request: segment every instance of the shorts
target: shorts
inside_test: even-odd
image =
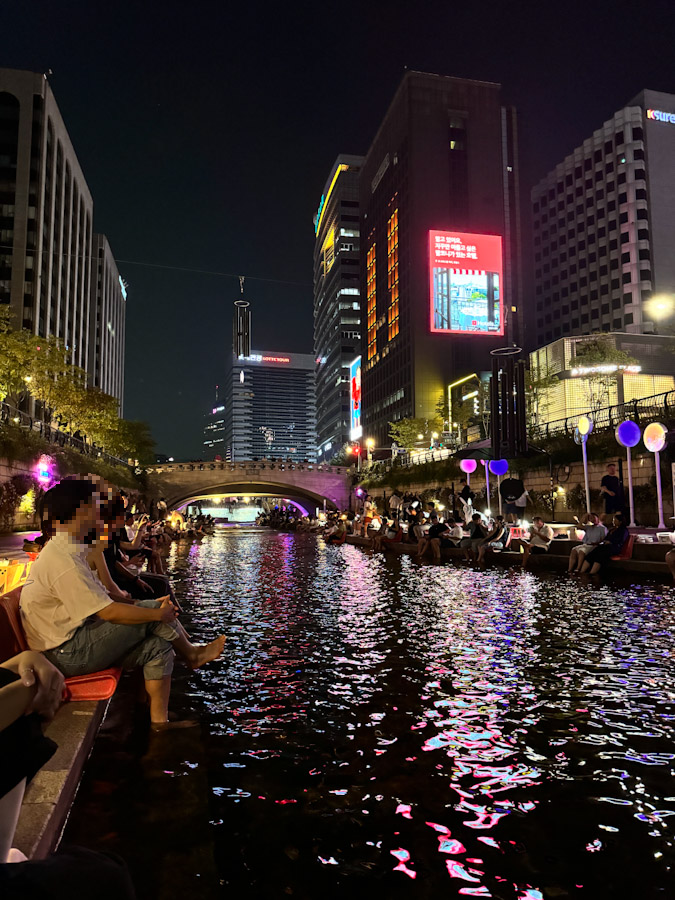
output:
[[[499,541],[491,541],[489,544],[489,548],[497,550],[501,550],[505,548],[503,542]]]
[[[505,506],[505,513],[510,514],[519,515],[521,508],[516,505],[515,502],[507,502]]]
[[[578,552],[585,556],[589,554],[594,548],[595,550],[595,545],[591,544],[581,544],[576,547]]]
[[[531,545],[530,550],[530,554],[545,554],[548,552],[548,548],[543,547],[535,545]]]

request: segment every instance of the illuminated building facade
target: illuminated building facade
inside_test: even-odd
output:
[[[615,331],[657,333],[662,312],[673,326],[672,296],[675,292],[675,191],[675,95],[645,90],[609,119],[532,189],[536,314],[532,336],[535,347],[568,335]],[[671,294],[669,310],[650,303],[654,295]]]
[[[331,169],[314,222],[316,237],[314,256],[314,346],[316,361],[316,381],[318,456],[320,460],[329,460],[349,439],[350,426],[349,399],[349,367],[360,352],[361,332],[361,303],[359,281],[360,251],[359,204],[359,175],[363,157],[340,155]]]
[[[94,234],[93,243],[89,333],[90,337],[90,349],[88,359],[90,385],[98,388],[118,399],[120,416],[123,410],[124,369],[126,306],[126,286],[120,275],[108,241],[104,235]]]
[[[415,72],[407,72],[365,157],[360,180],[361,228],[361,276],[365,321],[362,340],[363,435],[381,447],[390,445],[389,423],[404,417],[432,417],[447,394],[447,386],[462,376],[489,368],[489,350],[522,341],[522,321],[517,139],[515,110],[503,106],[500,85]]]
[[[89,371],[91,271],[93,207],[92,198],[50,87],[43,74],[0,68],[0,303],[9,304],[16,324],[40,336],[56,335],[72,351],[75,364]]]
[[[543,425],[566,418],[587,414],[603,407],[625,404],[625,413],[629,418],[632,412],[629,402],[675,390],[675,337],[663,335],[646,335],[623,333],[608,333],[604,339],[609,347],[628,355],[635,363],[611,364],[589,364],[577,358],[580,346],[590,340],[597,340],[594,336],[580,336],[561,338],[530,353],[530,369],[536,379],[539,373],[558,376],[558,383],[542,392],[542,398],[534,398],[534,425]]]
[[[225,407],[219,400],[218,387],[216,385],[216,394],[214,406],[206,418],[206,424],[204,428],[204,438],[203,442],[205,459],[213,459],[218,455],[223,459],[231,459],[231,452],[226,442]]]
[[[0,67],[0,303],[10,306],[14,325],[40,336],[56,336],[72,354],[72,362],[88,372],[90,385],[98,387],[119,399],[121,412],[124,381],[125,311],[124,288],[106,238],[93,233],[93,201],[50,86],[43,74]]]
[[[314,375],[315,361],[313,354],[303,354],[254,350],[248,357],[232,354],[222,397],[224,408],[224,458],[229,450],[233,461],[269,458],[282,458],[297,461],[316,461],[316,401]]]

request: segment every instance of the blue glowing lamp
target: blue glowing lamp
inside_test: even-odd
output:
[[[632,448],[638,445],[641,438],[641,430],[639,426],[631,420],[625,420],[618,425],[615,430],[615,438],[620,445],[625,448]]]
[[[491,473],[495,475],[500,476],[504,475],[508,470],[508,461],[505,459],[496,460],[490,461],[489,465],[489,469]]]

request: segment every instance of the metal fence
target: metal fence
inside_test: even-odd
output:
[[[562,435],[573,435],[576,426],[581,415],[590,415],[594,424],[594,431],[602,431],[612,429],[626,419],[631,419],[640,425],[659,419],[668,420],[675,415],[675,390],[643,398],[632,400],[595,410],[581,409],[574,415],[533,427],[529,435],[533,440]]]
[[[71,447],[87,457],[99,459],[110,465],[128,467],[127,461],[118,458],[107,453],[93,444],[88,444],[80,438],[67,434],[34,417],[23,411],[17,409],[5,402],[0,402],[0,425],[15,425],[37,434],[50,444],[61,447]]]

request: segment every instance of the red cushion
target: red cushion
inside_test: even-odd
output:
[[[23,628],[19,607],[22,585],[0,597],[0,662],[29,649]],[[109,699],[115,692],[121,673],[121,668],[110,668],[98,672],[66,679],[64,694],[64,700],[80,701]]]
[[[90,701],[107,700],[114,694],[122,672],[121,668],[109,668],[94,673],[68,678],[65,682],[64,699],[71,701]]]

